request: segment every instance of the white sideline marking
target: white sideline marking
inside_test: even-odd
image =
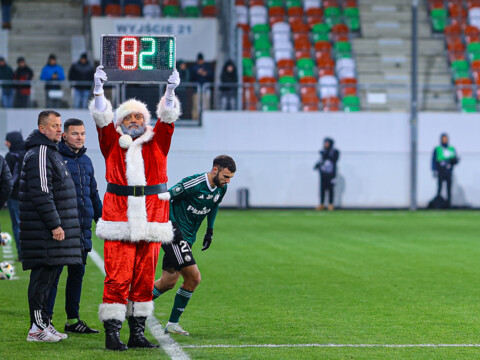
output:
[[[172,360],[190,360],[190,357],[183,351],[181,346],[172,339],[168,334],[164,334],[161,324],[158,321],[153,315],[147,318],[146,325],[151,333],[157,340],[162,348]],[[94,262],[104,275],[106,275],[104,264],[104,261],[100,255],[92,247],[92,249],[89,255]]]
[[[305,347],[334,348],[376,348],[374,347],[383,348],[417,348],[428,347],[432,348],[451,347],[466,347],[464,348],[473,347],[480,347],[480,344],[257,344],[235,345],[223,345],[186,345],[182,348],[254,348],[301,348]]]

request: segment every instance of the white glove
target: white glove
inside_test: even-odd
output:
[[[169,77],[167,81],[167,93],[169,90],[173,91],[180,83],[180,77],[178,71],[175,69]]]
[[[94,95],[101,95],[104,93],[103,88],[103,82],[107,82],[107,76],[105,72],[103,70],[103,66],[101,65],[96,68],[96,71],[94,75],[94,80],[95,86],[93,91]]]
[[[174,90],[180,83],[180,77],[178,71],[175,69],[169,77],[167,81],[167,85],[165,95],[165,103],[168,108],[174,108],[174,102],[175,94]]]

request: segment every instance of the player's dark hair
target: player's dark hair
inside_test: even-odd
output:
[[[213,167],[218,167],[220,171],[221,169],[226,168],[230,171],[232,172],[236,172],[236,166],[235,162],[230,156],[226,155],[218,155],[213,161]]]
[[[51,110],[45,110],[41,112],[40,112],[38,116],[38,125],[46,124],[45,123],[46,121],[51,114],[52,114],[57,117],[58,117],[62,116],[57,111]]]
[[[84,126],[84,122],[82,120],[74,118],[69,118],[71,119],[67,119],[64,124],[64,132],[67,132],[70,126]]]

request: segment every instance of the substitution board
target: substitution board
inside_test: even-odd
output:
[[[162,82],[166,82],[168,78],[172,73],[175,68],[175,37],[172,35],[101,35],[101,64],[103,66],[109,82],[147,82],[151,83]]]

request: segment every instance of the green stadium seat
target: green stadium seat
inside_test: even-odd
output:
[[[257,24],[253,26],[252,29],[253,38],[256,39],[266,35],[268,37],[270,32],[270,28],[268,24]]]
[[[440,8],[434,8],[436,9],[432,9],[431,13],[432,23],[432,27],[435,32],[439,32],[443,33],[448,20],[447,13],[446,9]]]
[[[467,51],[470,61],[477,60],[480,58],[480,43],[478,42],[472,42],[467,45]]]
[[[198,7],[194,6],[188,6],[184,8],[184,13],[185,17],[194,18],[200,17],[200,10]]]
[[[254,49],[257,50],[270,50],[272,46],[270,42],[268,37],[263,37],[256,39],[254,42]]]
[[[201,3],[202,7],[209,6],[216,6],[216,0],[201,0]]]
[[[297,83],[296,79],[292,76],[284,76],[279,79],[280,94],[283,95],[289,93],[297,93],[295,85],[297,84]]]
[[[312,34],[313,42],[315,43],[318,41],[329,41],[329,36],[330,28],[327,24],[323,23],[317,23],[319,24],[315,24],[312,28]]]
[[[242,61],[243,75],[246,76],[253,76],[253,60],[250,58],[243,58]]]
[[[164,17],[179,17],[180,13],[180,9],[179,6],[175,5],[165,5],[162,12]]]
[[[475,99],[470,97],[463,97],[461,101],[461,110],[464,112],[477,112],[477,104]]]
[[[278,107],[279,101],[278,96],[275,94],[266,94],[261,97],[261,98],[260,102],[262,111],[278,111]]]
[[[269,57],[271,56],[270,51],[270,49],[257,49],[259,50],[254,50],[255,58],[256,59],[260,58],[261,57]]]
[[[303,7],[302,1],[300,0],[287,0],[285,5],[287,9],[294,7]]]
[[[336,57],[337,58],[347,57],[351,57],[351,46],[350,42],[343,41],[335,42],[334,49]]]
[[[268,0],[267,2],[267,6],[268,8],[273,7],[282,7],[283,9],[284,4],[283,0]]]
[[[325,22],[330,28],[334,25],[341,23],[341,13],[339,8],[337,7],[327,7],[324,12]]]
[[[348,95],[343,98],[343,108],[345,112],[355,112],[360,111],[360,101],[358,97],[353,95]]]
[[[349,8],[345,8],[344,12],[345,22],[351,31],[357,32],[360,28],[359,9],[357,8],[347,7]]]
[[[314,61],[310,58],[302,58],[297,61],[298,76],[300,79],[306,77],[311,77],[315,76],[314,68],[315,66]]]

